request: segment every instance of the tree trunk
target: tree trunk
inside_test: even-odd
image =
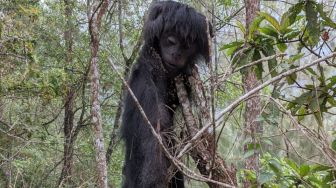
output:
[[[259,159],[259,154],[256,148],[256,134],[261,132],[261,126],[257,119],[260,114],[261,110],[261,106],[259,93],[258,91],[251,99],[247,100],[244,115],[245,123],[244,121],[245,130],[244,135],[245,139],[252,138],[252,143],[254,146],[255,154],[245,160],[245,168],[252,170],[256,173],[258,179],[258,173],[259,169],[258,165]],[[257,14],[256,14],[260,9],[260,0],[245,0],[246,12],[246,33],[248,33],[250,25]],[[258,85],[258,80],[256,74],[253,69],[253,67],[249,67],[245,74],[243,75],[242,80],[244,85],[244,89],[245,93],[251,90]],[[248,182],[244,180],[244,187],[249,187],[252,185]],[[245,144],[244,149],[245,153],[248,148]]]
[[[98,179],[98,188],[108,188],[107,181],[107,174],[106,155],[104,147],[104,140],[102,122],[101,117],[99,97],[99,90],[100,86],[99,81],[98,56],[99,44],[99,31],[101,24],[101,20],[107,9],[108,5],[108,0],[103,1],[93,1],[93,4],[90,9],[88,18],[89,22],[89,30],[91,38],[90,46],[91,52],[91,87],[92,97],[91,95],[92,105],[91,114],[95,137],[94,144],[96,152],[96,156]]]
[[[59,185],[63,184],[67,185],[71,185],[71,178],[73,165],[73,161],[74,141],[72,135],[73,130],[74,126],[74,112],[73,110],[75,98],[75,91],[70,82],[66,87],[65,107],[64,114],[63,130],[64,132],[64,151],[63,166],[61,174],[59,181]],[[64,0],[65,12],[66,24],[68,29],[64,33],[64,38],[66,46],[66,62],[68,65],[72,64],[73,56],[73,25],[71,21],[72,17],[73,2],[70,0]]]

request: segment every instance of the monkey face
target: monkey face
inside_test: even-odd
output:
[[[197,54],[197,50],[196,45],[184,42],[177,37],[174,33],[165,33],[160,39],[160,52],[164,66],[171,73],[180,73],[180,71],[184,69],[187,65],[188,64],[192,63],[192,58]]]

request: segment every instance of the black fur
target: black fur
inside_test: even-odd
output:
[[[201,57],[209,61],[209,51],[206,18],[189,6],[179,3],[171,1],[154,3],[150,10],[145,26],[144,38],[145,42],[136,64],[133,67],[129,84],[130,87],[136,96],[151,123],[159,134],[161,135],[166,145],[170,148],[175,144],[169,141],[169,137],[166,133],[173,131],[173,117],[174,111],[178,103],[174,82],[174,77],[179,74],[186,74],[186,70],[194,65],[195,59]],[[126,148],[125,162],[123,172],[124,177],[123,184],[123,188],[184,188],[182,172],[177,172],[171,181],[167,179],[167,171],[171,163],[165,156],[156,139],[152,134],[148,126],[130,94],[127,94],[124,103],[125,107],[123,113],[121,134],[122,138],[125,142]]]

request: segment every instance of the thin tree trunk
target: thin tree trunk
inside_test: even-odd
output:
[[[123,43],[124,35],[122,27],[123,25],[122,13],[123,7],[122,8],[123,2],[124,1],[118,1],[118,14],[119,36],[119,47],[125,63],[125,68],[123,76],[125,80],[127,80],[130,70],[130,68],[136,57],[140,49],[142,42],[142,30],[137,41],[132,51],[131,55],[127,58],[124,48],[125,50]],[[112,153],[117,140],[117,135],[116,133],[120,126],[121,120],[120,122],[121,115],[123,108],[123,101],[124,93],[126,90],[126,88],[124,84],[122,84],[121,91],[119,98],[118,106],[114,121],[114,125],[112,130],[110,134],[110,141],[107,150],[106,155],[107,163],[109,164]]]
[[[70,83],[66,87],[65,107],[64,114],[63,130],[64,132],[64,153],[63,166],[61,174],[59,181],[59,185],[63,184],[67,185],[71,185],[71,178],[73,165],[73,161],[74,141],[72,137],[72,133],[74,126],[74,112],[73,110],[75,98],[75,91]],[[66,46],[66,62],[68,65],[72,64],[73,56],[73,25],[71,22],[72,16],[73,2],[70,0],[64,0],[65,12],[65,17],[67,21],[66,25],[68,29],[64,33],[64,38]]]
[[[112,130],[110,134],[110,139],[106,154],[107,165],[108,164],[110,163],[110,159],[113,151],[113,149],[116,143],[117,139],[117,135],[116,133],[120,126],[120,122],[121,114],[123,107],[122,108],[123,104],[122,101],[124,100],[122,98],[123,94],[123,88],[122,90],[119,99],[117,111],[114,120],[114,125]]]
[[[261,106],[259,93],[258,91],[251,99],[247,100],[244,114],[245,124],[244,122],[245,130],[244,135],[245,139],[252,138],[252,143],[254,146],[255,154],[245,160],[245,168],[252,170],[256,173],[258,179],[259,164],[258,166],[259,156],[256,147],[256,134],[261,132],[261,126],[257,119],[260,114],[261,110]],[[245,0],[246,10],[246,33],[248,33],[250,25],[257,14],[256,14],[260,9],[260,0]],[[242,79],[244,85],[244,89],[245,93],[251,90],[258,85],[258,80],[255,71],[250,67],[243,76]],[[252,185],[246,181],[244,183],[244,187],[249,187]],[[247,146],[244,146],[244,150],[247,151]]]
[[[91,114],[95,137],[94,144],[96,152],[97,171],[98,177],[98,188],[108,188],[107,181],[107,174],[106,155],[104,147],[104,140],[102,122],[100,109],[99,94],[99,90],[100,86],[99,81],[98,56],[99,44],[99,31],[101,24],[101,20],[107,9],[108,5],[108,0],[102,1],[93,1],[88,17],[89,21],[89,30],[91,38],[90,46],[91,52],[91,87],[92,97],[91,95],[92,105]]]
[[[9,187],[9,173],[6,167],[8,165],[4,165],[1,167],[0,165],[0,180],[2,179],[4,182],[5,187]],[[3,119],[3,112],[5,107],[3,102],[1,98],[0,99],[0,123]]]

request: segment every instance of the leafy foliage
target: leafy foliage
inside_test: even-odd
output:
[[[263,187],[269,188],[274,187],[303,187],[326,188],[330,188],[335,186],[336,175],[336,171],[330,167],[322,165],[313,165],[303,164],[299,165],[293,161],[287,158],[277,158],[268,154],[264,154],[261,160],[261,174],[259,174],[258,180],[259,184]],[[244,170],[243,174],[247,174],[245,177],[250,181],[255,183],[257,182],[256,175],[254,171]]]

